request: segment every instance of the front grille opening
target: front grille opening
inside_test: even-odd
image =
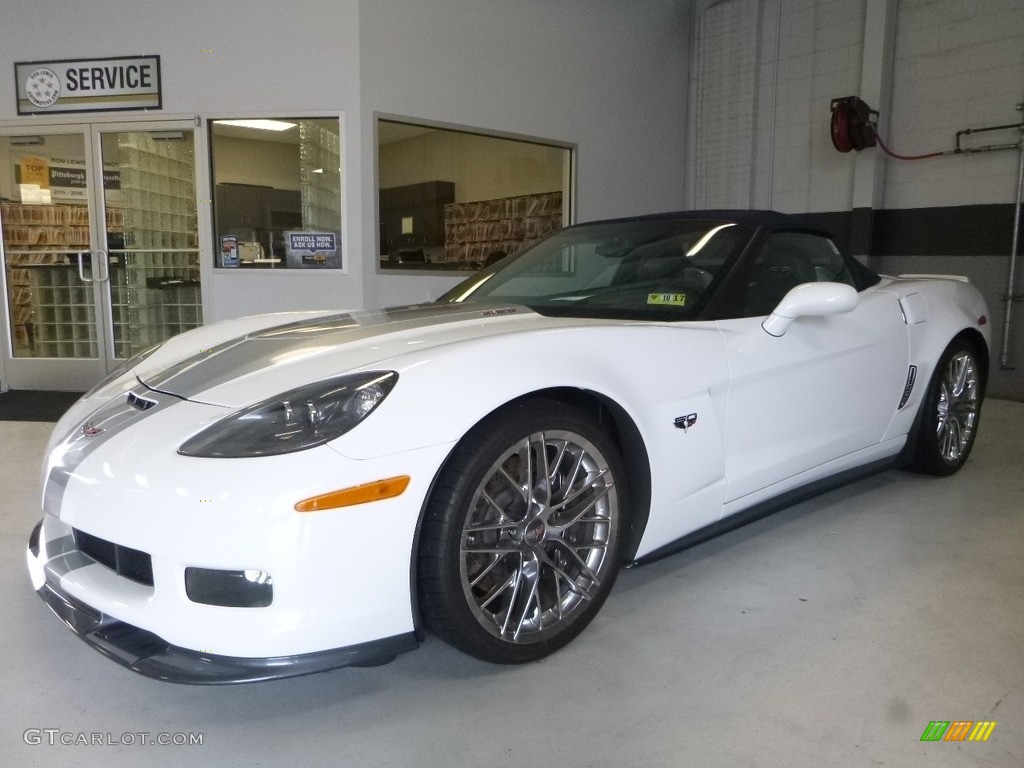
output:
[[[117,544],[77,529],[73,529],[77,549],[99,563],[114,571],[119,575],[146,586],[154,586],[151,558],[147,553]]]

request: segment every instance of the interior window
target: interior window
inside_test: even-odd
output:
[[[562,228],[569,221],[571,150],[565,146],[389,120],[378,120],[379,252],[381,269],[474,271],[527,247]]]
[[[279,118],[275,119],[215,120],[210,123],[216,240],[216,267],[241,269],[342,268],[341,229],[341,155],[340,122],[337,118]]]
[[[748,276],[746,294],[742,316],[761,316],[770,314],[789,290],[801,284],[811,282],[840,282],[856,287],[846,261],[830,239],[814,234],[795,232],[776,232],[767,238],[753,264]]]

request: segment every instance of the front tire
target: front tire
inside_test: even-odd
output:
[[[614,442],[582,411],[550,400],[521,401],[483,421],[457,445],[438,479],[427,506],[421,533],[418,563],[418,587],[421,609],[429,627],[446,642],[478,658],[495,663],[522,663],[542,658],[569,643],[593,619],[610,591],[619,569],[626,522],[625,473]]]
[[[945,476],[955,473],[966,462],[975,441],[984,393],[984,373],[976,347],[966,340],[956,339],[948,346],[940,359],[925,396],[917,445],[909,469],[926,474]]]

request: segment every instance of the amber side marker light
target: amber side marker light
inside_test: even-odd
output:
[[[407,476],[397,476],[331,492],[297,502],[294,507],[297,512],[314,512],[367,503],[396,497],[402,494],[407,488],[411,478]]]

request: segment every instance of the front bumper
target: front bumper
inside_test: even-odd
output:
[[[354,460],[332,444],[290,454],[249,459],[200,459],[178,455],[175,448],[205,425],[223,416],[223,407],[167,399],[143,412],[117,399],[103,404],[82,400],[55,429],[43,473],[43,520],[30,545],[28,564],[33,586],[73,631],[113,660],[153,677],[184,682],[230,682],[296,675],[344,665],[374,663],[417,645],[411,572],[417,522],[429,484],[450,448],[446,443]],[[402,496],[312,513],[296,512],[296,501],[398,475],[413,478]],[[365,457],[356,433],[344,445]],[[98,434],[81,428],[85,418],[100,426]]]
[[[222,684],[260,681],[297,676],[349,666],[370,666],[385,663],[400,653],[416,649],[419,643],[414,633],[410,632],[342,648],[295,655],[264,658],[233,657],[200,652],[175,646],[153,633],[99,612],[68,594],[53,579],[47,578],[36,591],[47,605],[77,636],[108,658],[144,676],[168,682],[188,684]],[[39,571],[41,522],[32,532],[27,553],[30,570]]]

